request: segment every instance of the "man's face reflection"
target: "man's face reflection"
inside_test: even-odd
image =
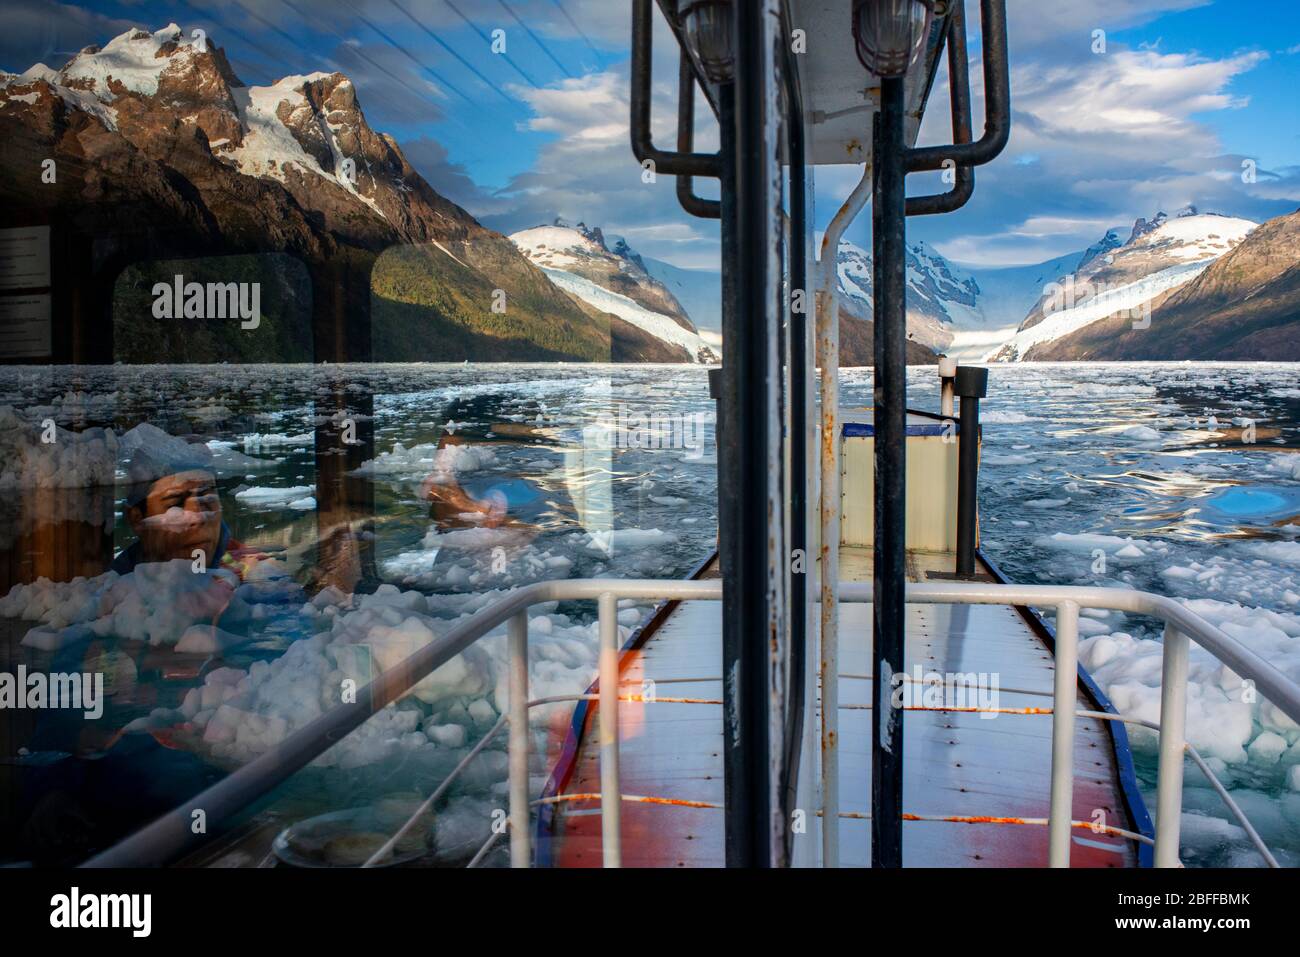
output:
[[[221,534],[221,507],[213,475],[205,471],[193,470],[170,475],[156,481],[141,504],[128,510],[128,519],[141,544],[143,559],[149,563],[177,559],[193,560],[195,549],[202,549],[206,564],[213,561]]]

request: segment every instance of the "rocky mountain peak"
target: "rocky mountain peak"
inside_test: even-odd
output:
[[[643,271],[646,271],[645,263],[640,254],[635,251],[626,241],[624,237],[617,237],[616,242],[610,251],[616,256],[627,261]]]
[[[1120,247],[1124,244],[1117,230],[1113,229],[1107,231],[1103,238],[1086,249],[1076,267],[1076,271],[1081,269],[1100,257],[1104,257],[1111,251]]]
[[[664,331],[653,317],[661,317],[687,333],[684,342],[697,361],[712,361],[703,357],[705,349],[702,343],[696,343],[697,331],[687,312],[669,289],[646,269],[642,257],[621,237],[616,237],[612,248],[600,226],[589,226],[583,222],[572,223],[557,216],[550,225],[541,225],[514,233],[509,237],[531,261],[563,284],[567,281],[562,274],[575,277],[596,288],[577,283],[571,291],[590,304],[606,311],[619,308],[619,304],[605,297],[606,292],[629,301],[636,309],[624,308],[623,317]],[[677,335],[678,330],[668,329],[669,338]]]
[[[1136,220],[1126,244],[1131,244],[1141,237],[1157,229],[1165,223],[1168,218],[1165,212],[1160,211],[1149,221],[1141,216]]]

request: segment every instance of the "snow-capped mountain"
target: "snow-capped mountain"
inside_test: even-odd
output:
[[[924,243],[909,244],[907,255],[908,328],[911,339],[963,361],[1033,359],[1034,351],[1120,310],[1143,316],[1151,304],[1199,276],[1211,263],[1240,244],[1256,225],[1248,220],[1200,212],[1189,206],[1172,217],[1162,212],[1149,219],[1139,218],[1130,229],[1115,227],[1086,249],[1032,265],[1000,268],[973,268],[958,266]],[[843,308],[856,318],[871,319],[872,267],[870,252],[848,242],[840,242],[838,272]]]
[[[59,70],[40,63],[20,74],[0,74],[0,205],[32,222],[59,222],[65,247],[104,250],[106,256],[69,257],[69,284],[84,291],[77,307],[116,317],[101,361],[272,361],[283,358],[286,340],[316,342],[316,358],[344,360],[687,360],[693,357],[618,317],[577,302],[506,239],[433,190],[406,159],[396,140],[368,125],[352,81],[340,72],[290,76],[268,86],[244,86],[220,47],[173,24],[155,32],[131,29],[102,45],[84,48]],[[279,315],[266,316],[255,334],[243,334],[228,322],[201,326],[156,320],[131,295],[151,282],[166,256],[213,281],[272,281],[260,272],[278,272],[310,317],[290,330]],[[39,181],[46,160],[53,160],[57,178]],[[145,274],[114,286],[126,267]],[[144,351],[121,351],[127,340]]]
[[[983,317],[978,308],[979,285],[971,274],[956,266],[923,242],[908,244],[906,265],[908,330],[912,339],[940,352],[952,339],[954,330],[983,326]],[[838,248],[837,267],[842,307],[859,319],[872,319],[872,257],[867,250],[842,239]]]
[[[1195,278],[1154,298],[1141,322],[1134,323],[1130,314],[1107,315],[1053,340],[1040,343],[1031,350],[1028,357],[1039,360],[1114,360],[1187,359],[1300,361],[1300,211],[1268,220],[1252,230],[1230,251],[1210,261]]]
[[[684,349],[691,362],[716,362],[718,356],[699,332],[682,305],[665,284],[651,274],[640,256],[622,238],[612,237],[609,243],[600,228],[578,223],[572,225],[558,218],[553,224],[535,227],[514,233],[510,237],[517,247],[559,287],[577,299],[602,312],[614,315],[672,347]]]
[[[909,336],[918,343],[963,360],[977,359],[1013,336],[1046,285],[1060,279],[1122,244],[1117,231],[1113,230],[1087,249],[1028,266],[982,269],[958,266],[924,242],[909,244],[907,251],[907,308]],[[852,315],[869,321],[872,317],[872,253],[847,241],[841,241],[838,256],[838,275],[842,307]]]
[[[1047,284],[1015,334],[985,357],[996,362],[1032,359],[1048,344],[1069,336],[1097,321],[1118,314],[1130,318],[1135,329],[1145,328],[1149,323],[1152,305],[1158,298],[1195,279],[1213,262],[1239,245],[1257,225],[1248,220],[1214,214],[1202,214],[1190,206],[1171,219],[1162,211],[1150,220],[1138,218],[1126,243],[1085,257],[1076,270]]]
[[[667,288],[682,306],[703,337],[711,343],[719,341],[721,322],[721,272],[712,269],[684,268],[643,255],[641,260],[647,272]]]

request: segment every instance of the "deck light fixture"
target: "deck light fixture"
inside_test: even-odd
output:
[[[726,83],[732,79],[734,68],[732,0],[688,0],[680,10],[679,19],[689,52],[709,80],[715,83]]]
[[[854,0],[852,12],[852,30],[858,58],[868,71],[878,77],[902,77],[916,59],[928,35],[935,12],[935,0]]]

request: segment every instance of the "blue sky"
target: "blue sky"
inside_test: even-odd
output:
[[[0,33],[0,67],[19,71],[40,60],[56,68],[83,45],[103,42],[133,25],[155,29],[169,22],[205,29],[246,83],[261,85],[294,73],[339,70],[352,76],[371,126],[392,134],[432,185],[494,228],[508,231],[563,217],[598,224],[653,256],[685,266],[717,267],[717,228],[680,213],[667,178],[648,189],[626,143],[629,10],[623,0],[159,0],[70,4],[38,0],[8,0]],[[1038,261],[1085,247],[1110,227],[1186,205],[1261,220],[1300,206],[1300,14],[1292,0],[1010,0],[1014,133],[1005,157],[980,172],[975,200],[961,213],[910,222],[910,238],[924,239],[958,262],[988,266]],[[657,38],[655,103],[660,140],[669,140],[675,96],[675,55],[661,25]],[[852,184],[856,171],[841,166],[819,172],[817,214],[823,223]],[[945,136],[945,81],[940,82],[922,140],[937,143]],[[1255,184],[1240,182],[1244,158],[1259,167]],[[915,193],[931,190],[924,177],[912,177],[908,188]],[[865,216],[849,238],[868,244]],[[505,31],[505,53],[492,52],[495,30]],[[1093,51],[1095,30],[1105,30],[1105,52]],[[701,137],[707,146],[709,116],[701,116]],[[978,65],[973,64],[979,122]]]

